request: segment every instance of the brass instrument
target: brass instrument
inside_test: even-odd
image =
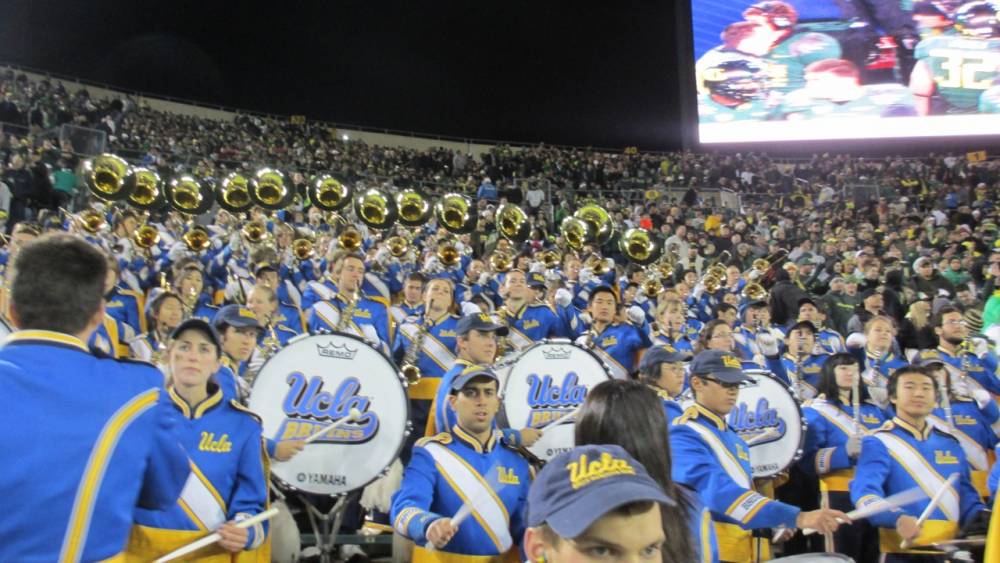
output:
[[[421,378],[421,372],[417,364],[419,359],[419,355],[423,348],[423,342],[433,322],[429,317],[430,311],[430,306],[428,306],[424,315],[424,320],[420,325],[418,331],[410,345],[406,350],[402,363],[401,372],[409,385],[415,385]]]
[[[626,231],[619,240],[619,248],[626,257],[630,261],[640,265],[647,265],[656,261],[661,255],[661,247],[646,229],[638,228],[631,228]]]
[[[656,298],[663,289],[663,278],[656,276],[648,276],[643,282],[640,289],[645,296],[649,298]]]
[[[282,209],[291,204],[296,194],[294,189],[281,171],[267,167],[256,170],[249,183],[249,195],[252,201],[262,208],[274,211]]]
[[[756,259],[752,262],[750,270],[744,272],[744,276],[750,281],[756,281],[766,275],[774,265],[784,260],[788,253],[787,249],[780,249],[765,258],[760,258]]]
[[[340,248],[347,251],[354,252],[361,248],[362,242],[362,237],[360,233],[352,227],[349,227],[342,232],[338,237],[338,243]]]
[[[946,385],[944,377],[950,381],[950,377],[946,370],[940,381],[938,381],[938,389],[941,396],[941,403],[943,411],[944,411],[946,420],[950,429],[955,430],[955,425],[953,415],[949,389],[950,385]]]
[[[724,264],[729,261],[731,256],[729,251],[723,251],[715,261],[707,268],[705,273],[702,278],[701,282],[708,293],[714,293],[720,289],[726,280],[726,267]]]
[[[503,357],[512,347],[509,336],[509,320],[508,318],[509,310],[506,306],[502,306],[496,310],[496,315],[500,324],[507,329],[508,335],[500,337],[498,341],[496,353],[497,357]]]
[[[395,199],[399,214],[399,223],[408,227],[418,227],[423,225],[429,221],[432,213],[432,207],[426,196],[416,190],[410,189],[406,189],[396,194]]]
[[[758,301],[765,300],[768,295],[768,291],[759,283],[755,282],[751,282],[746,284],[741,293],[741,297],[749,301]]]
[[[344,208],[351,202],[353,195],[353,188],[344,184],[339,180],[328,174],[323,174],[318,176],[312,181],[307,189],[309,199],[313,205],[325,211],[338,211]]]
[[[345,332],[345,330],[353,318],[354,313],[360,300],[359,292],[355,292],[348,296],[348,305],[346,310],[342,308],[340,312],[341,313],[335,328],[336,332]]]
[[[107,201],[115,201],[125,199],[129,194],[126,179],[130,172],[130,168],[127,162],[117,155],[106,153],[85,162],[83,171],[85,183],[93,194],[100,199]]]
[[[292,244],[292,252],[296,259],[300,261],[311,259],[315,253],[313,242],[307,238],[300,238],[294,240]]]
[[[70,214],[66,212],[70,219],[86,232],[93,235],[98,233],[106,227],[107,221],[105,214],[95,209],[88,209],[76,214]]]
[[[222,208],[233,213],[240,213],[248,210],[253,206],[254,202],[251,196],[251,180],[244,175],[238,172],[231,172],[220,182],[218,190],[216,192],[216,200]]]
[[[241,236],[244,241],[252,245],[257,245],[262,243],[269,239],[270,235],[267,230],[266,226],[262,220],[256,220],[245,223],[241,230]]]
[[[438,224],[448,231],[454,234],[463,234],[470,233],[476,228],[478,216],[470,200],[466,196],[456,193],[448,193],[438,200],[434,207],[434,214]]]
[[[576,251],[581,251],[592,237],[590,224],[583,220],[574,216],[564,218],[560,225],[560,233],[569,248]]]
[[[160,241],[160,234],[157,228],[148,224],[144,224],[138,228],[131,238],[132,241],[137,247],[147,251],[157,245]]]
[[[586,241],[602,246],[612,239],[615,233],[615,227],[614,222],[607,210],[596,203],[591,202],[584,205],[573,213],[573,217],[580,219],[590,225],[590,238]]]
[[[529,219],[526,213],[519,206],[512,204],[503,204],[498,208],[495,219],[496,229],[501,236],[515,244],[519,245],[528,239],[531,227]]]
[[[513,267],[513,260],[511,256],[505,252],[496,250],[490,255],[489,261],[490,267],[493,272],[500,273],[504,273],[510,271]]]
[[[593,274],[598,277],[605,275],[609,270],[606,261],[599,254],[591,254],[584,262],[584,267],[590,268]]]
[[[404,237],[399,235],[395,235],[386,240],[386,245],[391,255],[396,258],[400,258],[406,254],[409,250],[409,241]]]
[[[172,209],[189,216],[198,215],[207,211],[211,208],[213,200],[211,190],[205,182],[190,174],[184,174],[174,178],[167,186],[166,195],[167,202]]]
[[[456,244],[451,239],[446,239],[446,240],[439,242],[436,251],[436,255],[441,264],[447,268],[452,268],[458,265],[461,260],[461,254],[458,249]]]
[[[193,225],[183,234],[182,239],[189,250],[196,253],[202,252],[208,249],[211,245],[210,235],[206,229],[199,225]]]
[[[380,230],[387,229],[395,223],[399,215],[397,205],[394,199],[381,189],[371,188],[358,194],[354,199],[354,210],[359,220],[370,228]]]
[[[132,207],[146,211],[162,209],[166,203],[164,183],[160,176],[155,171],[142,167],[133,167],[125,180],[125,188],[128,193],[126,201]]]
[[[563,257],[558,251],[550,249],[543,252],[541,256],[541,260],[547,270],[553,270],[559,267],[562,263]]]

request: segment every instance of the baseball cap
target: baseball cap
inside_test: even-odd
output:
[[[253,328],[262,329],[263,327],[254,312],[248,308],[237,304],[231,304],[223,307],[217,312],[213,319],[212,324],[217,329],[224,325],[236,328]]]
[[[527,277],[527,285],[532,288],[540,288],[544,289],[546,286],[546,281],[545,277],[542,273],[536,272],[531,272]]]
[[[657,369],[660,364],[665,363],[671,363],[689,361],[690,355],[673,347],[672,345],[664,344],[649,348],[642,357],[638,368],[641,373],[645,373]]]
[[[753,381],[750,377],[743,373],[741,361],[732,353],[718,350],[706,350],[696,355],[689,366],[689,373],[697,375],[709,375],[718,380],[725,383],[740,383],[746,381]]]
[[[469,367],[464,370],[457,376],[453,379],[449,391],[459,391],[465,387],[468,383],[474,379],[482,377],[491,379],[495,381],[499,384],[499,380],[496,374],[487,367],[479,365],[475,365]]]
[[[204,334],[215,346],[218,354],[221,354],[221,340],[215,328],[206,320],[199,318],[190,318],[180,323],[170,334],[169,339],[174,340],[187,330],[195,330]]]
[[[866,289],[861,293],[861,297],[862,301],[876,294],[880,294],[880,296],[882,292],[881,287],[877,287],[871,288]]]
[[[546,524],[560,537],[572,539],[578,537],[603,516],[627,504],[650,501],[669,506],[677,504],[666,496],[659,484],[648,474],[645,468],[618,445],[584,445],[560,454],[548,462],[533,482],[528,495],[527,524],[530,528]]]
[[[279,272],[276,266],[268,262],[261,262],[256,265],[254,272],[255,276],[259,276],[261,273],[270,271],[271,272]]]
[[[458,322],[456,328],[456,335],[467,335],[471,330],[486,331],[494,331],[500,336],[506,336],[508,333],[508,328],[495,322],[488,314],[482,313],[474,313],[463,316]]]

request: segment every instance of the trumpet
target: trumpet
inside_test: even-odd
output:
[[[64,210],[64,211],[73,223],[77,224],[80,228],[91,235],[95,235],[104,229],[107,225],[107,220],[105,214],[95,209],[88,209],[77,214],[72,214]]]
[[[489,261],[490,267],[493,272],[500,273],[504,273],[510,271],[513,267],[513,258],[507,253],[496,249],[490,256]]]
[[[729,251],[723,251],[719,256],[707,269],[701,280],[701,282],[708,293],[714,293],[720,289],[725,281],[726,277],[726,267],[724,264],[729,261],[731,256]]]
[[[182,237],[182,239],[189,250],[196,253],[202,252],[208,249],[211,245],[210,235],[206,229],[199,225],[194,225],[187,230]]]
[[[541,262],[545,265],[546,269],[551,270],[558,268],[562,262],[563,256],[558,251],[549,249],[543,252],[541,256]]]
[[[241,235],[244,241],[252,245],[257,245],[267,241],[270,236],[263,221],[256,220],[246,223],[241,230]]]
[[[741,293],[741,297],[749,301],[758,301],[765,300],[768,295],[768,291],[759,283],[751,282],[746,284]]]
[[[152,225],[144,224],[138,228],[131,238],[132,241],[137,247],[147,251],[159,244],[161,237],[158,229]]]
[[[400,258],[406,254],[409,250],[409,241],[404,237],[399,235],[395,235],[386,240],[386,245],[391,255],[396,258]]]
[[[362,244],[362,238],[361,233],[352,227],[349,227],[342,232],[338,237],[338,243],[340,248],[351,252],[354,252],[361,248]]]
[[[752,263],[750,269],[742,274],[750,281],[755,281],[761,278],[767,274],[773,266],[782,261],[788,254],[787,249],[780,249],[767,257],[755,259]]]
[[[354,292],[348,296],[348,305],[346,309],[341,309],[339,318],[335,328],[336,332],[344,332],[349,323],[352,321],[354,313],[360,300],[359,292]]]
[[[450,240],[439,241],[436,251],[436,255],[441,264],[447,268],[453,268],[459,264],[462,256],[454,242]]]
[[[584,261],[584,267],[590,268],[593,274],[599,277],[604,275],[610,270],[605,260],[599,254],[592,254]]]

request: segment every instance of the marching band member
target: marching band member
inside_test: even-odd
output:
[[[803,405],[803,414],[808,422],[803,454],[798,463],[799,468],[808,476],[819,476],[821,505],[846,512],[854,509],[848,490],[855,473],[855,467],[861,448],[861,437],[873,429],[880,427],[887,417],[879,407],[868,402],[867,387],[858,383],[859,396],[855,402],[852,392],[854,384],[861,376],[857,360],[850,354],[841,353],[831,356],[823,365],[816,386],[819,395]],[[835,551],[849,556],[859,563],[875,562],[878,553],[876,533],[867,521],[857,521],[850,525],[840,526],[833,536]],[[860,406],[858,417],[854,416],[855,404]]]
[[[1000,379],[997,375],[997,357],[990,349],[988,340],[984,338],[970,338],[962,310],[950,305],[941,308],[935,316],[933,323],[935,333],[938,337],[939,344],[936,350],[921,352],[919,357],[922,362],[937,358],[961,375],[951,382],[956,391],[963,395],[970,395],[975,390],[982,389],[994,394],[1000,394]]]
[[[657,305],[657,311],[656,318],[657,330],[651,334],[651,340],[654,346],[663,345],[669,345],[681,351],[693,356],[694,352],[694,342],[685,329],[686,311],[681,303],[677,301],[660,300]],[[695,333],[694,339],[698,338]]]
[[[424,302],[423,300],[424,288],[427,281],[426,277],[421,272],[412,272],[407,275],[403,285],[401,302],[390,307],[390,312],[397,326],[401,324],[410,318],[420,318],[424,313]]]
[[[0,254],[0,289],[0,315],[7,320],[11,318],[9,314],[10,294],[14,276],[14,263],[21,248],[41,235],[42,231],[41,225],[34,222],[19,222],[14,227],[8,238],[6,247]]]
[[[826,353],[813,353],[816,349],[816,329],[811,321],[800,321],[791,326],[785,339],[786,352],[782,359],[787,378],[786,382],[793,386],[800,401],[805,401],[816,396],[822,367],[829,357]]]
[[[114,276],[112,288],[106,295],[106,312],[114,318],[129,326],[134,334],[141,334],[147,331],[146,321],[143,314],[145,297],[142,292],[120,286],[122,276],[121,265],[117,259],[111,258],[108,264],[114,274],[109,273],[109,277]]]
[[[895,510],[871,516],[870,522],[879,528],[880,546],[884,561],[941,561],[938,557],[922,558],[913,556],[941,554],[937,550],[920,549],[931,543],[954,539],[960,527],[984,523],[984,507],[970,480],[968,463],[958,440],[929,423],[927,419],[935,407],[937,382],[924,368],[906,366],[896,370],[889,378],[886,390],[897,415],[872,434],[863,438],[855,476],[850,486],[851,499],[857,507],[864,507],[881,501],[885,497],[918,485],[930,499],[945,486],[950,474],[959,473],[958,480],[947,488],[947,492],[928,520],[918,527],[918,517],[928,504],[929,500],[912,503]],[[915,547],[905,550],[900,543],[910,539]]]
[[[105,315],[102,323],[88,341],[88,346],[92,351],[109,356],[116,359],[125,359],[130,357],[130,351],[129,343],[136,337],[132,328],[122,320],[108,313],[109,304],[108,299],[118,280],[116,270],[117,262],[111,255],[107,255],[108,272],[105,284]]]
[[[796,322],[807,321],[812,323],[816,329],[816,345],[818,349],[822,349],[823,353],[830,354],[841,353],[847,351],[842,335],[834,330],[824,327],[822,323],[826,320],[826,316],[819,308],[815,301],[810,298],[804,298],[799,300],[799,308]]]
[[[770,551],[767,539],[754,537],[753,530],[771,528],[813,528],[825,533],[836,531],[840,521],[850,522],[845,513],[827,508],[805,512],[794,506],[770,499],[754,491],[747,445],[725,420],[738,398],[740,385],[750,378],[743,373],[740,361],[730,352],[710,350],[697,354],[690,366],[690,383],[696,403],[681,416],[670,429],[670,444],[674,452],[673,479],[699,492],[703,503],[711,509],[717,537],[721,561],[743,562],[768,560]]]
[[[616,321],[618,310],[618,299],[612,288],[606,285],[600,285],[590,291],[588,311],[592,319],[590,327],[576,338],[577,342],[587,347],[597,354],[610,368],[613,376],[618,379],[626,379],[632,371],[641,352],[652,345],[648,335],[648,328],[645,324],[645,313],[637,307],[630,308],[626,314],[628,323],[620,323]]]
[[[281,321],[286,327],[298,334],[303,332],[306,325],[303,313],[293,298],[297,293],[290,296],[288,287],[290,283],[288,279],[282,281],[277,270],[270,263],[258,263],[256,267],[254,287],[261,286],[270,288],[274,292],[277,303],[277,310],[281,319],[276,318],[275,322]]]
[[[170,507],[156,510],[137,509],[134,516],[135,524],[128,542],[127,557],[142,560],[154,559],[203,536],[208,531],[218,532],[223,538],[216,544],[197,553],[199,561],[231,561],[230,555],[261,548],[267,535],[267,522],[239,529],[234,524],[267,509],[268,487],[262,447],[260,419],[233,399],[224,397],[222,390],[212,377],[220,364],[223,344],[211,325],[200,319],[189,319],[180,324],[171,335],[168,356],[171,384],[168,391],[171,403],[183,418],[179,434],[182,444],[189,454],[192,471],[178,501]],[[249,554],[237,560],[257,561],[257,554]],[[265,553],[260,560],[269,560]]]
[[[450,381],[448,402],[456,414],[456,423],[450,430],[418,441],[405,471],[400,489],[393,497],[391,516],[396,532],[414,541],[413,562],[440,561],[496,561],[519,561],[519,549],[525,525],[525,507],[533,473],[527,461],[508,444],[495,429],[494,420],[499,409],[498,378],[488,368],[472,367]],[[451,519],[460,513],[466,503],[473,514],[459,524]],[[439,551],[440,555],[430,550],[429,545]]]
[[[170,333],[183,321],[183,309],[181,299],[177,294],[157,289],[151,291],[146,303],[145,311],[146,323],[150,328],[148,332],[137,336],[129,343],[132,357],[159,366],[162,362]]]
[[[264,329],[261,333],[258,345],[258,351],[263,346],[263,342],[269,338],[275,338],[279,348],[286,346],[289,340],[298,335],[299,331],[295,328],[297,319],[286,316],[273,289],[268,285],[258,284],[251,290],[247,300],[247,306],[261,321]]]
[[[897,356],[893,349],[895,332],[895,324],[889,317],[881,316],[875,316],[868,320],[864,327],[864,335],[854,333],[847,338],[847,345],[849,352],[859,358],[863,366],[862,377],[872,399],[881,407],[886,408],[889,403],[886,389],[889,376],[897,369],[907,365],[905,360]]]
[[[662,514],[663,508],[674,504],[643,466],[618,445],[585,445],[559,454],[541,470],[531,488],[528,503],[527,528],[524,539],[524,550],[530,561],[556,563],[606,559],[618,561],[662,560],[665,538]]]
[[[734,351],[745,361],[750,361],[758,365],[758,369],[767,369],[768,365],[765,356],[774,355],[764,351],[773,349],[770,345],[771,339],[776,342],[784,338],[784,334],[778,328],[771,325],[770,318],[770,310],[766,301],[753,301],[746,305],[744,312],[744,323],[733,331],[733,337],[736,347]]]
[[[235,304],[222,307],[212,320],[212,325],[219,335],[221,351],[220,367],[228,368],[233,377],[232,381],[218,375],[216,383],[220,386],[227,399],[234,399],[242,403],[249,394],[249,384],[244,377],[251,356],[264,329],[255,313],[249,308]]]
[[[685,362],[690,359],[691,355],[668,344],[660,344],[652,347],[644,353],[639,366],[639,379],[656,392],[662,401],[668,426],[673,424],[674,420],[683,414],[683,410],[677,401],[685,386]]]
[[[545,338],[565,336],[566,332],[563,321],[552,307],[536,298],[534,287],[528,284],[528,276],[521,270],[512,270],[507,273],[504,284],[505,294],[503,305],[497,311],[501,323],[509,327],[509,341],[514,349],[522,349],[534,342]],[[545,285],[544,276],[539,274],[542,289]],[[539,280],[533,280],[532,284],[537,284]]]
[[[0,561],[96,561],[119,557],[125,546],[135,507],[155,509],[174,505],[190,472],[186,454],[178,444],[174,417],[164,401],[163,375],[151,366],[94,357],[83,344],[103,319],[103,299],[107,262],[100,251],[76,236],[54,233],[23,247],[18,254],[11,292],[11,318],[19,330],[8,337],[0,351],[0,394],[4,399],[0,422],[7,433],[4,446],[5,459],[17,460],[4,466],[0,492],[8,509],[0,519]],[[43,500],[45,509],[31,509]]]
[[[365,263],[361,254],[345,251],[337,251],[330,261],[328,279],[323,283],[334,283],[335,290],[318,282],[311,282],[303,297],[303,303],[312,302],[307,317],[309,333],[315,333],[323,330],[332,331],[342,330],[361,336],[388,353],[392,342],[392,332],[393,326],[386,301],[377,297],[370,297],[361,293],[361,285],[365,272]],[[341,319],[341,311],[352,313],[348,319]]]
[[[705,324],[699,337],[697,351],[716,350],[735,354],[735,347],[734,332],[724,320],[715,319]],[[757,342],[767,369],[781,378],[788,381],[779,353],[778,341],[768,333],[757,335]],[[743,359],[740,364],[745,369],[760,369],[760,365],[755,361]]]
[[[623,380],[608,380],[591,389],[577,418],[575,429],[575,444],[579,446],[590,444],[618,444],[643,465],[673,503],[662,507],[663,531],[666,537],[663,547],[663,561],[690,561],[709,562],[718,561],[717,545],[709,511],[700,501],[696,492],[674,482],[671,476],[671,454],[668,435],[664,430],[669,424],[669,420],[660,414],[660,401],[652,391],[658,388],[640,382]],[[653,348],[646,355],[654,354],[662,349]]]
[[[174,285],[177,293],[181,298],[185,318],[200,318],[207,321],[213,318],[219,309],[213,302],[211,295],[206,290],[204,274],[200,265],[193,264],[183,267],[177,274]]]
[[[996,462],[992,452],[998,441],[998,432],[1000,432],[1000,409],[989,392],[982,389],[971,390],[971,397],[959,394],[951,381],[951,373],[943,362],[935,360],[920,363],[938,381],[939,405],[927,418],[929,423],[955,437],[961,444],[970,468],[970,476],[972,483],[983,499],[990,498],[990,493],[986,484],[990,467]]]
[[[442,376],[456,363],[456,349],[457,327],[460,317],[454,314],[453,285],[449,278],[434,278],[423,287],[424,303],[420,306],[421,318],[404,322],[399,328],[394,355],[397,365],[401,366],[412,360],[419,370],[419,381],[410,384],[407,389],[410,400],[414,439],[422,436],[433,426],[432,405],[439,390]]]

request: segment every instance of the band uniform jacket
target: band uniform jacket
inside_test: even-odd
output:
[[[411,416],[416,422],[424,421],[430,427],[429,418],[433,418],[432,404],[436,396],[444,374],[455,364],[456,340],[456,328],[459,317],[448,313],[429,327],[423,339],[416,363],[420,371],[421,377],[419,381],[408,386],[407,390],[411,403]],[[416,322],[406,322],[399,327],[393,355],[397,365],[401,365],[419,332],[424,319],[417,319]],[[424,428],[415,428],[416,432],[423,434]]]
[[[995,400],[991,400],[981,409],[974,400],[962,397],[952,396],[950,400],[951,414],[954,426],[950,427],[944,409],[937,407],[927,419],[930,423],[948,432],[960,442],[970,467],[970,479],[982,498],[991,497],[986,483],[990,469],[995,462],[994,449],[998,442],[998,433],[1000,433],[1000,410]]]
[[[674,480],[698,492],[702,501],[711,511],[718,543],[720,559],[726,561],[753,561],[758,553],[765,561],[769,556],[769,548],[763,540],[759,546],[749,530],[783,526],[794,529],[800,509],[796,507],[768,498],[754,491],[748,446],[725,420],[700,405],[696,404],[686,410],[670,429],[670,439],[673,461],[672,475]]]
[[[510,341],[518,348],[522,348],[534,342],[548,338],[566,337],[568,333],[565,322],[552,306],[542,302],[526,303],[520,310],[515,312],[502,309],[497,312],[498,316],[505,316],[500,319],[500,323],[510,327]]]
[[[955,376],[964,373],[972,380],[966,379],[971,391],[979,388],[984,389],[995,395],[1000,395],[1000,379],[997,375],[997,357],[991,352],[981,359],[969,351],[959,350],[957,354],[953,355],[939,347],[934,350],[927,350],[921,351],[919,356],[922,361],[938,360],[949,366],[955,383],[959,379]]]
[[[855,477],[850,486],[851,501],[860,508],[879,502],[884,497],[915,487],[920,487],[929,498],[904,506],[900,510],[881,513],[871,517],[870,522],[879,528],[881,553],[921,553],[919,546],[954,538],[961,525],[969,521],[985,508],[970,481],[968,462],[960,444],[956,438],[928,423],[920,431],[896,416],[870,435],[863,438]],[[948,491],[922,527],[922,531],[914,543],[915,547],[905,551],[900,547],[901,539],[895,529],[896,520],[904,513],[917,518],[952,473],[959,473],[959,479]]]
[[[0,424],[8,433],[4,449],[6,462],[0,482],[0,495],[6,508],[0,522],[0,561],[97,561],[119,556],[125,547],[136,505],[155,510],[175,503],[189,474],[188,457],[178,443],[177,417],[167,403],[162,374],[151,365],[135,362],[121,362],[92,355],[80,339],[60,333],[30,330],[11,334],[0,351],[0,395],[6,404],[0,411]]]
[[[821,490],[833,492],[848,492],[850,483],[854,476],[854,463],[849,457],[846,447],[847,441],[858,431],[853,420],[854,405],[831,402],[822,395],[803,404],[803,414],[807,421],[806,435],[802,455],[797,465],[808,475],[814,475],[819,478]],[[871,430],[881,427],[887,417],[885,412],[873,404],[861,403],[860,410],[861,433],[866,434]]]
[[[624,379],[634,371],[638,355],[640,351],[651,346],[652,342],[649,337],[648,325],[640,327],[629,323],[611,323],[600,334],[592,335],[585,333],[577,336],[578,341],[583,338],[588,340],[582,344],[589,348],[608,364],[613,377],[620,379]]]
[[[166,509],[156,510],[137,509],[127,551],[128,559],[145,560],[154,559],[197,539],[226,522],[248,518],[266,510],[268,490],[266,462],[261,442],[261,427],[259,418],[234,401],[225,398],[217,385],[209,384],[209,397],[192,408],[171,388],[168,393],[173,406],[183,418],[179,432],[182,444],[189,454],[192,471],[178,501]],[[245,549],[254,550],[264,544],[267,532],[267,521],[250,527]],[[230,554],[217,546],[198,553],[200,561],[230,561]],[[253,561],[257,555],[246,554]]]
[[[390,352],[393,340],[393,328],[387,302],[383,299],[361,295],[354,309],[352,318],[347,326],[347,332],[370,338],[374,337],[379,340],[386,353]],[[316,301],[309,310],[307,314],[307,326],[309,334],[314,334],[324,331],[334,331],[338,323],[339,312],[349,307],[348,302],[339,293],[335,293],[327,299]],[[368,331],[364,330],[366,326],[371,327]],[[373,329],[374,335],[368,334]]]
[[[527,497],[533,474],[526,459],[506,445],[499,432],[494,432],[484,445],[459,427],[455,426],[451,432],[421,439],[415,445],[410,463],[405,469],[401,486],[393,498],[391,517],[395,531],[416,542],[412,562],[447,560],[474,563],[505,554],[512,561],[519,561],[518,547],[524,534]],[[464,521],[451,541],[442,549],[432,552],[426,550],[428,528],[436,519],[453,517],[469,499],[475,499],[473,513]]]
[[[107,314],[129,325],[135,334],[141,334],[147,331],[146,319],[144,314],[145,300],[143,294],[137,291],[116,286],[109,294],[105,305]]]

